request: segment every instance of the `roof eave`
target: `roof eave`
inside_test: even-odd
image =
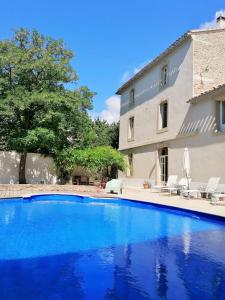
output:
[[[120,95],[128,88],[137,80],[143,76],[148,70],[156,64],[163,58],[170,53],[176,48],[178,47],[185,41],[192,36],[192,35],[197,34],[212,32],[224,31],[225,29],[225,28],[213,28],[211,29],[202,29],[190,30],[185,33],[173,43],[164,51],[160,54],[152,61],[143,68],[136,74],[119,88],[116,92],[117,95]]]
[[[125,90],[131,86],[134,82],[140,78],[154,66],[162,59],[166,56],[172,51],[179,46],[184,42],[190,37],[192,32],[190,31],[188,31],[184,34],[173,43],[164,51],[160,54],[153,60],[144,67],[136,74],[119,88],[116,92],[117,95],[121,95],[123,92]]]
[[[207,91],[202,93],[199,95],[192,98],[187,101],[187,103],[191,103],[192,104],[197,102],[206,97],[208,97],[212,95],[216,95],[215,96],[222,92],[225,92],[225,83],[223,84],[222,84]]]

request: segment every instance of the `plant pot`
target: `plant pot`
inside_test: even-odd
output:
[[[201,198],[205,198],[203,199],[207,198],[207,193],[205,192],[201,192]]]
[[[149,183],[144,183],[143,186],[144,189],[149,189],[150,187]]]

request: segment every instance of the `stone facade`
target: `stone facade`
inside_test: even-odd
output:
[[[193,95],[195,96],[201,93],[219,85],[225,83],[225,30],[221,29],[222,30],[214,30],[198,32],[192,35],[193,41],[193,89]]]

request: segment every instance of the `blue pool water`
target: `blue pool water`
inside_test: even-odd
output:
[[[88,299],[86,300],[117,299],[140,300],[144,299],[183,300],[189,299],[214,300],[225,300],[225,222],[174,210],[123,200],[96,199],[72,196],[54,195],[46,195],[25,199],[0,201],[0,300],[56,300],[61,299],[70,300]]]

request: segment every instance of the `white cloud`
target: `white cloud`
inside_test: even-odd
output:
[[[144,66],[150,62],[150,60],[148,60],[135,67],[131,70],[127,70],[126,73],[125,71],[121,78],[121,82],[124,83],[126,82],[141,70]]]
[[[94,119],[99,117],[101,120],[105,120],[106,121],[110,124],[114,122],[118,122],[119,121],[120,113],[120,96],[118,95],[113,95],[105,100],[105,102],[106,108],[99,113],[95,113],[91,115]]]
[[[225,10],[220,10],[216,12],[214,16],[213,20],[206,22],[200,25],[201,30],[202,29],[206,29],[215,28],[216,26],[216,20],[220,15],[225,16]]]

